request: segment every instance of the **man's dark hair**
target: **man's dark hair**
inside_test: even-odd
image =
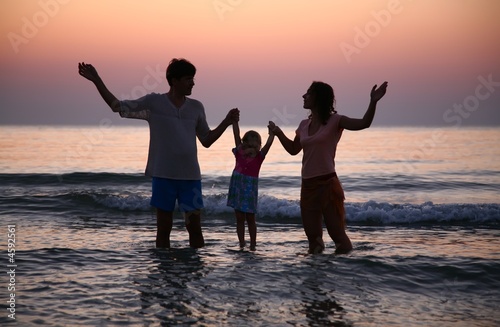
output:
[[[173,58],[170,62],[167,68],[166,73],[166,77],[169,85],[172,85],[172,79],[179,79],[185,76],[194,76],[196,73],[196,67],[186,59],[180,58],[181,59]]]

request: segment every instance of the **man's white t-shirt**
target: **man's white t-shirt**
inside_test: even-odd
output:
[[[172,103],[166,94],[151,93],[136,100],[130,100],[120,101],[121,107],[120,116],[126,118],[132,118],[145,120],[149,123],[150,137],[148,159],[145,171],[146,176],[184,180],[201,180],[201,174],[197,156],[197,147],[196,136],[200,141],[208,136],[210,129],[206,120],[204,108],[201,102],[187,97],[184,103],[179,109]]]

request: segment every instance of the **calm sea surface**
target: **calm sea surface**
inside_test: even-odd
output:
[[[171,250],[154,249],[156,224],[154,211],[149,205],[150,179],[144,176],[149,136],[148,127],[123,127],[104,125],[100,127],[0,127],[0,297],[0,324],[13,323],[23,326],[407,326],[499,326],[500,319],[500,128],[433,129],[429,128],[373,128],[359,132],[344,132],[336,157],[337,172],[345,190],[348,231],[355,249],[349,255],[334,255],[334,244],[325,232],[326,251],[320,255],[307,255],[307,241],[301,226],[299,204],[301,154],[290,157],[276,140],[260,171],[257,251],[239,250],[233,213],[226,205],[226,193],[234,164],[232,132],[228,130],[210,149],[199,147],[205,207],[202,220],[207,247],[190,250],[180,214],[175,217]],[[284,130],[289,137],[294,136],[294,127]],[[265,126],[256,128],[265,139]]]

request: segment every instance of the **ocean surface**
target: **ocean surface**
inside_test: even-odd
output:
[[[321,255],[308,255],[306,238],[301,225],[299,203],[301,155],[289,156],[276,139],[261,169],[257,243],[257,251],[239,250],[234,215],[226,205],[226,193],[234,163],[232,134],[229,129],[210,149],[199,147],[205,208],[201,219],[207,246],[196,250],[188,247],[188,237],[180,214],[175,215],[171,249],[155,249],[156,214],[149,204],[150,179],[144,176],[149,136],[148,127],[124,127],[103,124],[93,127],[0,127],[0,268],[0,325],[38,326],[500,326],[500,135],[499,128],[373,128],[358,132],[345,132],[339,145],[336,162],[337,173],[345,189],[348,230],[355,249],[348,255],[334,255],[334,244],[325,232],[326,251]],[[294,134],[293,127],[284,129],[291,138]],[[266,132],[263,126],[255,129],[265,137]]]

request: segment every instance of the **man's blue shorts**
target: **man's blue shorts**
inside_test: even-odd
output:
[[[178,180],[155,177],[152,178],[152,189],[151,206],[167,211],[174,211],[177,199],[178,203],[178,207],[180,211],[185,212],[193,211],[204,207],[203,202],[201,188],[201,180]]]

